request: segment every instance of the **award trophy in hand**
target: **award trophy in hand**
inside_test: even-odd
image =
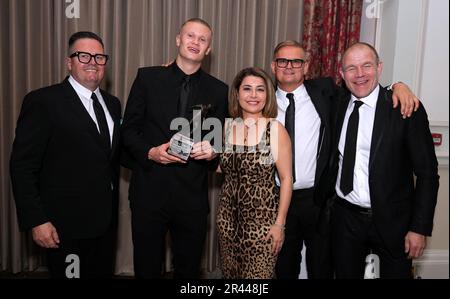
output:
[[[188,136],[184,135],[181,131],[172,136],[169,148],[168,153],[181,159],[187,161],[190,155],[192,148],[194,144],[194,140],[190,137],[195,130],[200,129],[201,131],[201,125],[203,120],[206,116],[208,112],[211,108],[211,105],[202,104],[200,105],[196,105],[192,107],[193,112],[193,116],[189,124],[190,131]]]

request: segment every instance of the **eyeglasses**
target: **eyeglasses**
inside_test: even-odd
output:
[[[95,62],[95,63],[99,65],[104,65],[107,63],[109,56],[104,54],[93,54],[95,55],[89,54],[91,53],[77,51],[69,56],[70,58],[77,57],[79,62],[85,64],[91,63],[90,62],[93,57]]]
[[[289,63],[290,63],[292,68],[301,68],[305,62],[305,60],[301,59],[293,59],[277,58],[279,59],[275,59],[275,60],[277,67],[284,68],[288,67]]]

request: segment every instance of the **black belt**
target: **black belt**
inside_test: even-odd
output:
[[[314,194],[315,188],[313,187],[305,189],[299,189],[293,190],[292,197],[300,197],[313,196]]]
[[[350,210],[361,214],[368,215],[372,215],[372,210],[371,208],[367,208],[351,203],[348,201],[338,196],[337,195],[336,201],[339,205]]]

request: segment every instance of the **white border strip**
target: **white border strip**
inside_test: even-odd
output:
[[[414,270],[415,278],[436,279],[449,279],[449,250],[425,250],[425,251],[422,257],[418,259],[413,261]]]

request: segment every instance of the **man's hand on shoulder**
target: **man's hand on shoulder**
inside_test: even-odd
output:
[[[167,67],[171,65],[171,64],[175,62],[175,60],[174,60],[161,64],[162,67]]]
[[[418,110],[420,104],[419,100],[413,92],[409,88],[407,85],[401,82],[399,82],[392,85],[393,95],[392,97],[393,101],[393,107],[396,108],[400,103],[401,113],[405,119],[411,117],[412,113]]]

